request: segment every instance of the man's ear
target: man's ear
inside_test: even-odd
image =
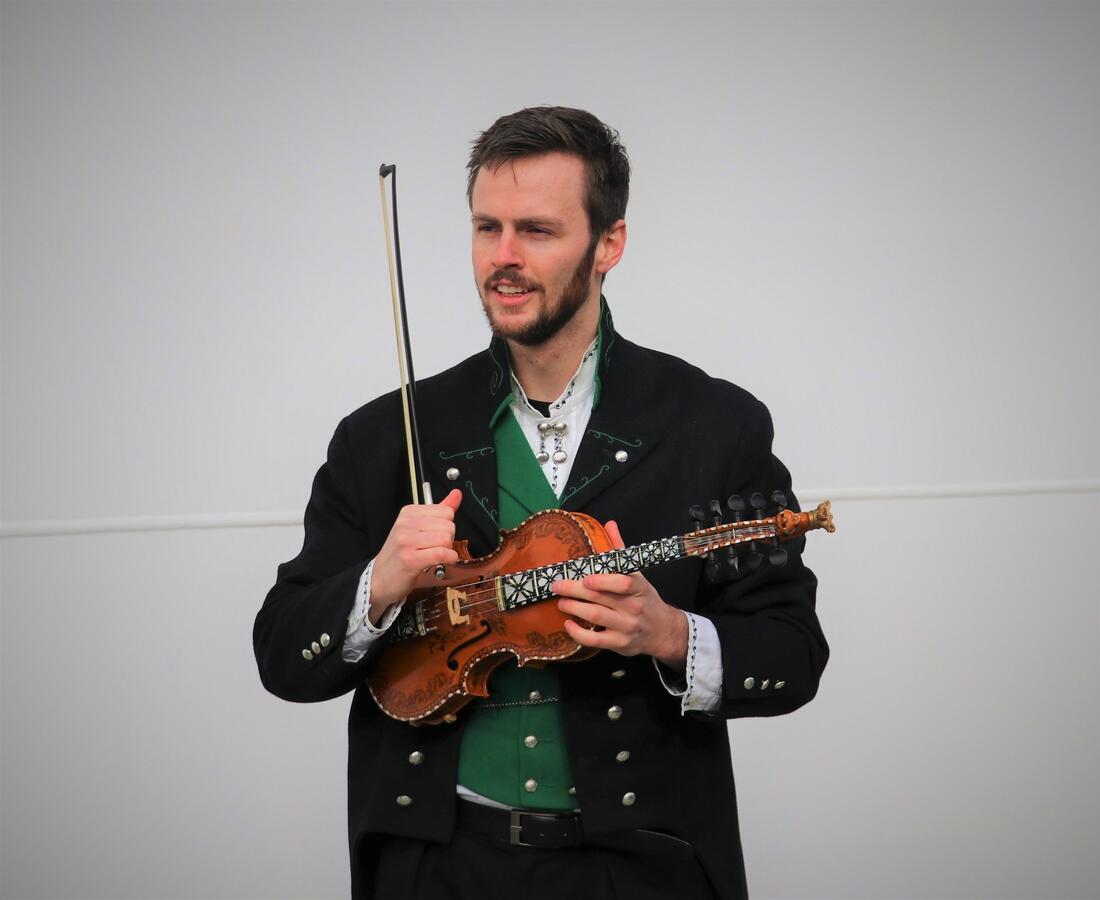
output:
[[[621,259],[625,249],[627,237],[627,231],[625,219],[620,219],[613,224],[598,241],[594,262],[595,271],[602,275],[604,275],[618,264]]]

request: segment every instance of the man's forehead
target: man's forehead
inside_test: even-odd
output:
[[[480,209],[505,202],[511,205],[554,205],[562,212],[583,211],[585,169],[583,161],[576,156],[556,152],[536,156],[505,160],[496,165],[481,168],[475,180],[471,197],[474,213],[492,214],[491,209]],[[533,214],[537,210],[526,210]]]

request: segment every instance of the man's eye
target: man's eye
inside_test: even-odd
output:
[[[495,226],[488,224],[481,224],[476,227],[477,232],[490,232],[495,230]]]

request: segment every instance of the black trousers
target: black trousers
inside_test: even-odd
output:
[[[449,845],[395,837],[386,838],[379,849],[372,900],[566,900],[714,900],[716,895],[697,860],[646,856],[620,851],[584,846],[550,850],[520,847],[504,847],[481,835],[459,832]]]

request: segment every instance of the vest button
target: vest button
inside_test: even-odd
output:
[[[628,761],[631,755],[629,751],[625,750],[622,750],[617,753],[615,758],[617,762],[622,763]]]
[[[755,683],[755,679],[750,676],[744,680],[743,684],[745,689],[752,689]]]
[[[608,708],[607,715],[610,720],[617,720],[621,718],[623,711],[621,707],[617,705]]]
[[[409,807],[412,803],[412,797],[403,794],[396,797],[396,801],[397,805],[404,807]]]
[[[529,702],[536,703],[541,701],[542,697],[541,692],[537,690],[534,690],[529,693]]]
[[[538,782],[534,779],[528,779],[524,784],[525,791],[529,793],[533,793],[537,791],[538,787]]]
[[[628,792],[623,795],[622,801],[622,805],[629,807],[634,805],[636,802],[636,794],[633,792]]]
[[[449,713],[444,715],[443,721],[448,724],[452,724],[457,721],[457,715]]]
[[[577,791],[576,787],[572,787],[568,789],[568,795],[572,796],[576,796],[577,792]]]
[[[450,480],[454,481],[458,479],[460,473],[458,468],[452,467],[447,469],[446,473],[446,477]]]
[[[525,747],[533,749],[538,745],[538,738],[533,735],[529,735],[525,737],[523,742]]]
[[[408,760],[411,765],[420,765],[424,759],[424,755],[421,751],[417,750],[409,754]]]

